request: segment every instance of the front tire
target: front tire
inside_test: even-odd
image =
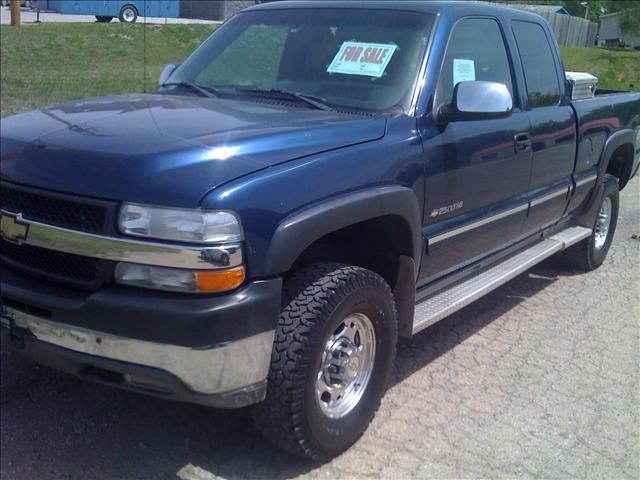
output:
[[[565,252],[565,258],[574,266],[584,271],[591,271],[596,269],[601,266],[605,259],[613,240],[617,223],[619,208],[619,194],[618,179],[612,175],[606,174],[604,180],[604,190],[603,195],[591,236],[569,248]]]
[[[391,289],[381,276],[364,268],[333,263],[321,263],[295,272],[285,283],[281,316],[275,337],[266,400],[254,407],[253,414],[257,427],[266,438],[292,453],[324,462],[348,449],[364,432],[375,414],[385,391],[395,355],[397,337],[396,308]]]

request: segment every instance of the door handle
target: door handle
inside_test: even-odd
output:
[[[531,148],[532,145],[530,137],[528,133],[522,133],[515,135],[514,140],[515,150],[518,152],[522,152],[526,151]]]

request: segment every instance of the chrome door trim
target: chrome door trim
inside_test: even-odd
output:
[[[530,204],[526,203],[517,207],[507,210],[492,216],[488,217],[482,219],[452,230],[450,230],[442,234],[429,238],[428,243],[429,245],[433,245],[453,237],[481,227],[518,213],[528,210]]]
[[[36,247],[83,256],[108,260],[176,268],[210,270],[227,269],[242,265],[243,261],[242,247],[240,243],[210,246],[196,246],[142,241],[125,238],[110,237],[63,228],[26,219],[21,215],[2,210],[2,215],[11,215],[22,225],[26,225],[28,229],[24,239],[20,239],[19,243]]]
[[[560,189],[544,195],[540,197],[534,198],[531,202],[531,207],[534,207],[556,198],[565,195],[567,197],[570,188],[568,185]]]
[[[576,188],[579,188],[585,185],[589,184],[593,182],[597,179],[598,174],[593,174],[586,177],[576,181]]]

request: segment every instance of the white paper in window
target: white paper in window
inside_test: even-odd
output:
[[[463,59],[453,58],[453,86],[454,86],[461,82],[466,81],[476,81],[475,68],[475,64],[474,60],[467,59]]]

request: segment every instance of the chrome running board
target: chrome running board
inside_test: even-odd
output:
[[[545,259],[590,236],[592,232],[589,228],[573,226],[539,242],[525,250],[478,274],[437,292],[418,303],[415,308],[412,335],[434,324],[468,305],[519,275]]]

